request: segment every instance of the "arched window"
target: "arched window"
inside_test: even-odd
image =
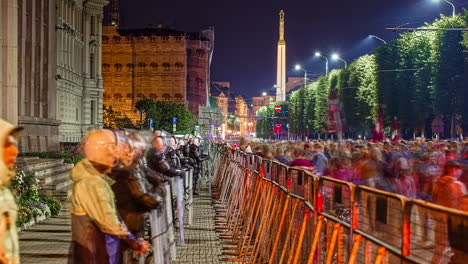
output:
[[[115,66],[113,67],[117,70],[115,71],[121,71],[122,69],[122,64],[118,63],[117,63],[113,65]]]
[[[117,36],[113,36],[113,40],[115,43],[119,43],[121,41],[121,37]]]
[[[166,93],[162,95],[162,98],[167,101],[169,101],[171,98],[170,94]]]
[[[171,67],[170,63],[166,62],[165,61],[162,65],[163,68],[167,70]]]
[[[144,94],[140,93],[138,93],[137,96],[138,99],[144,99],[145,98]]]
[[[177,92],[174,96],[175,100],[180,101],[183,99],[182,94],[178,93]]]
[[[108,71],[110,67],[110,64],[106,63],[104,63],[103,65],[102,63],[102,68],[104,71]]]
[[[114,99],[117,100],[121,100],[122,99],[122,95],[119,93],[115,93],[114,95]]]
[[[176,68],[180,69],[184,67],[184,64],[180,62],[176,62],[175,64]]]
[[[131,69],[135,68],[135,64],[129,63],[126,64],[127,70],[131,70]]]
[[[156,62],[152,62],[150,65],[150,67],[154,70],[158,68],[158,64]]]
[[[139,64],[138,62],[138,67],[141,68],[145,68],[146,67],[146,63],[142,62],[140,62]]]
[[[156,100],[158,97],[155,93],[150,93],[149,96],[150,99]]]
[[[133,97],[133,93],[127,93],[127,99],[132,99]]]
[[[202,56],[206,55],[206,51],[202,49],[197,49],[196,52],[198,56]]]
[[[103,34],[102,39],[103,44],[108,44],[109,40],[109,37],[104,35]]]

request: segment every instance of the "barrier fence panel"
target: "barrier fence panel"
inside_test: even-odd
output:
[[[275,161],[271,161],[272,165],[271,176],[271,180],[278,184],[282,186],[287,186],[287,177],[288,167],[285,165]]]
[[[267,159],[262,159],[262,165],[260,170],[259,171],[260,175],[263,177],[271,180],[272,178],[272,161]]]
[[[303,198],[312,205],[315,205],[315,194],[316,190],[315,186],[317,185],[318,178],[309,171],[292,167],[288,169],[288,191],[293,194]]]
[[[373,259],[378,252],[379,247],[384,246],[388,249],[391,249],[393,253],[401,254],[404,239],[403,224],[403,214],[407,199],[403,196],[375,189],[365,186],[358,186],[355,192],[355,205],[356,213],[354,214],[357,218],[354,224],[356,230],[366,234],[365,239],[358,256],[358,262]],[[394,259],[390,258],[390,263],[397,263],[398,258]]]
[[[321,232],[319,252],[318,257],[319,263],[325,262],[344,263],[349,259],[352,245],[352,231],[351,227],[352,219],[352,206],[354,199],[354,185],[350,183],[327,177],[320,177],[318,184],[317,202],[316,204],[319,214],[325,217],[323,225],[323,231]]]
[[[223,152],[218,159],[220,164],[216,165],[213,183],[216,214],[216,229],[223,241],[223,254],[233,256],[227,260],[248,263],[385,263],[468,263],[468,245],[465,241],[468,237],[468,213],[450,209],[421,201],[409,201],[403,196],[363,186],[356,187],[351,183],[327,177],[316,178],[311,172],[296,168],[291,168],[274,161],[265,160],[238,152]]]
[[[461,211],[451,209],[423,201],[418,200],[416,201],[409,201],[406,211],[406,215],[409,222],[406,223],[405,228],[410,235],[408,242],[410,245],[410,256],[420,263],[468,263],[468,213]]]

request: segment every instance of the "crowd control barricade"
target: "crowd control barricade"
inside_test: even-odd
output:
[[[271,176],[270,180],[280,185],[281,186],[287,186],[287,180],[288,166],[285,165],[276,161],[271,161],[272,164],[270,165],[272,166],[271,171]]]
[[[419,263],[468,263],[468,213],[419,200],[414,201],[408,201],[405,214],[408,221],[405,222],[405,230],[409,235],[406,242],[409,244],[408,251],[409,255]]]
[[[403,225],[404,215],[404,209],[408,200],[404,196],[364,186],[358,186],[355,192],[355,204],[353,216],[355,217],[353,225],[355,233],[363,235],[363,240],[357,256],[357,263],[366,262],[376,257],[379,247],[384,247],[393,254],[387,254],[384,261],[388,263],[399,263],[403,252],[404,240],[407,235],[404,231]]]
[[[317,177],[310,171],[298,168],[290,167],[287,173],[287,180],[288,184],[287,188],[290,193],[302,198],[307,202],[308,202],[312,205],[315,205],[316,187],[318,181],[318,177]]]
[[[242,263],[303,263],[307,264],[332,263],[381,263],[385,264],[402,263],[449,263],[449,257],[453,263],[468,263],[467,259],[468,213],[454,210],[420,201],[410,201],[403,196],[326,177],[317,178],[312,172],[297,168],[291,168],[274,161],[261,160],[260,170],[245,162],[246,158],[236,159],[228,152],[222,152],[214,176],[215,219],[216,229],[222,242],[224,260]]]
[[[354,192],[355,186],[351,183],[327,177],[321,177],[318,181],[318,192],[316,198],[316,205],[319,216],[323,217],[322,229],[320,234],[320,246],[318,249],[317,259],[318,263],[346,263],[351,254],[353,236],[351,224],[352,222],[352,207],[354,199]]]

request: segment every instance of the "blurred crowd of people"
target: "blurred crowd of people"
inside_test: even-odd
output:
[[[388,141],[375,143],[358,140],[349,140],[341,142],[336,142],[328,140],[314,140],[306,142],[294,141],[269,142],[255,141],[249,142],[242,138],[237,146],[240,150],[258,155],[267,159],[272,159],[292,167],[299,167],[313,171],[318,176],[329,176],[336,179],[353,183],[357,185],[363,185],[389,192],[401,194],[411,199],[420,199],[453,208],[468,211],[468,200],[466,188],[468,181],[468,143],[455,141],[427,142],[421,138],[411,141],[392,142]]]
[[[151,245],[147,235],[149,231],[146,220],[149,213],[154,210],[163,211],[166,191],[162,186],[172,177],[180,177],[189,170],[193,170],[193,182],[196,196],[197,182],[201,173],[201,163],[206,157],[200,148],[201,138],[186,135],[182,140],[160,131],[153,132],[135,131],[114,131],[102,129],[88,132],[82,139],[81,148],[85,158],[72,169],[70,174],[73,184],[70,200],[72,239],[69,263],[135,263],[148,255]],[[0,166],[0,264],[19,263],[19,249],[16,222],[17,209],[14,198],[8,188],[11,181],[15,176],[14,165],[18,154],[17,139],[22,130],[0,119],[0,142],[2,142]]]

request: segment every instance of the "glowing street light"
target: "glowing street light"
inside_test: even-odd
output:
[[[262,96],[266,96],[268,94],[266,92],[262,92]]]
[[[337,60],[342,60],[340,61],[344,62],[345,66],[346,69],[347,67],[347,63],[344,59],[340,58],[340,56],[336,53],[335,53],[331,55],[332,59]]]
[[[452,16],[455,17],[456,13],[456,9],[454,4],[451,2],[447,0],[433,0],[434,2],[438,2],[443,1],[451,5],[452,7]]]
[[[307,83],[307,72],[304,68],[303,69],[301,65],[297,64],[296,66],[295,64],[295,68],[298,72],[300,70],[304,71],[304,87],[306,87]]]
[[[383,39],[375,35],[368,35],[372,38],[374,38],[381,41],[385,44],[387,44],[387,42]]]
[[[321,57],[325,59],[326,61],[326,65],[325,63],[326,69],[325,69],[326,71],[326,76],[328,76],[329,67],[328,66],[329,62],[327,57],[322,55],[320,52],[315,52],[315,57]]]

